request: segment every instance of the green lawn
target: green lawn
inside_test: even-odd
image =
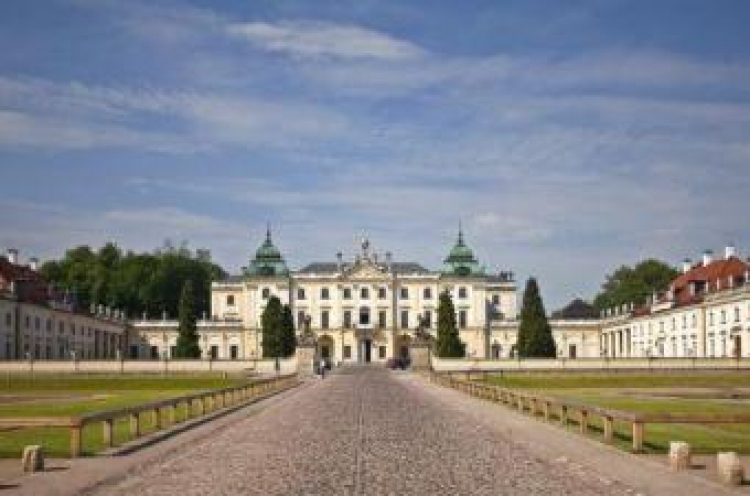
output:
[[[152,401],[185,395],[204,390],[223,388],[241,384],[247,380],[239,377],[223,378],[218,374],[162,376],[108,376],[104,375],[76,376],[37,375],[33,377],[26,375],[0,378],[0,418],[23,417],[68,417],[99,411],[120,408]],[[24,445],[41,444],[51,456],[67,456],[69,451],[69,430],[58,428],[31,428],[25,429],[0,431],[0,457],[19,457]],[[101,424],[95,423],[84,428],[84,454],[92,454],[102,449]],[[128,422],[124,419],[115,424],[115,443],[120,444],[128,439]],[[150,415],[142,415],[141,422],[143,433],[154,429],[154,423]],[[178,419],[184,419],[187,413],[183,410],[176,413]]]
[[[746,374],[689,374],[673,376],[607,375],[567,375],[556,375],[488,377],[488,382],[510,388],[535,390],[544,395],[619,410],[644,413],[722,414],[733,413],[750,414],[750,400],[727,399],[740,388],[750,388],[750,376]],[[722,450],[729,450],[750,453],[750,425],[732,424],[646,424],[645,429],[645,448],[647,452],[667,452],[670,441],[687,441],[696,452],[713,453]],[[615,422],[615,432],[616,444],[626,449],[630,447],[630,424]],[[593,416],[590,420],[594,437],[601,439],[601,421]],[[570,428],[577,428],[574,418]],[[699,397],[689,397],[697,393]]]

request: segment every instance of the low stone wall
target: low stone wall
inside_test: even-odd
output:
[[[733,358],[651,358],[621,358],[617,359],[595,358],[567,359],[502,359],[498,360],[476,359],[443,359],[432,357],[432,368],[437,372],[470,372],[474,371],[501,372],[571,371],[577,372],[609,370],[614,371],[638,371],[705,370],[750,370],[750,358],[737,359]]]
[[[107,373],[111,374],[128,373],[158,374],[165,373],[224,372],[233,373],[255,373],[263,375],[275,374],[275,360],[262,360],[74,360],[34,360],[0,361],[0,373]],[[280,374],[289,374],[297,372],[297,363],[296,358],[292,358],[279,360]]]

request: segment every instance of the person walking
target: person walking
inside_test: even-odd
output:
[[[321,358],[319,367],[320,371],[321,379],[325,379],[326,365],[325,359]]]

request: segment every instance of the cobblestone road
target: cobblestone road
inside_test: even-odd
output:
[[[222,431],[213,438],[204,440],[128,476],[114,485],[100,488],[101,494],[155,495],[230,494],[302,495],[385,494],[577,494],[626,494],[627,488],[593,476],[570,472],[562,466],[535,457],[497,432],[472,420],[470,416],[447,407],[425,392],[416,380],[378,368],[353,368],[331,376]]]

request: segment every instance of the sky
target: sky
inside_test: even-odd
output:
[[[2,0],[0,8],[0,249],[18,247],[22,257],[60,258],[69,247],[85,244],[97,247],[112,239],[124,249],[153,250],[168,240],[210,250],[214,259],[232,274],[248,263],[270,223],[275,241],[293,269],[314,261],[333,261],[338,250],[351,258],[365,235],[375,250],[437,270],[454,243],[461,222],[466,240],[488,272],[513,271],[522,287],[526,277],[537,276],[549,310],[575,297],[593,298],[608,272],[651,256],[675,265],[710,248],[721,256],[724,246],[733,243],[746,258],[750,244],[750,2],[723,0],[466,1],[360,0],[147,1],[143,0]]]

